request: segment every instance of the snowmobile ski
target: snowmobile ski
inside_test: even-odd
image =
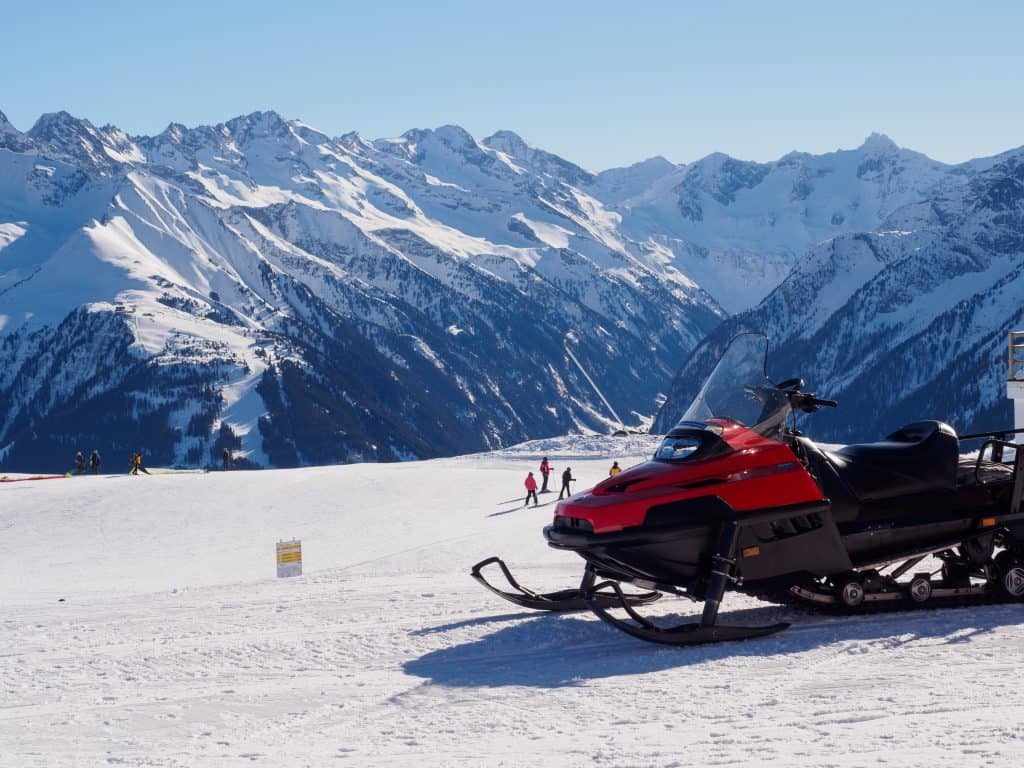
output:
[[[718,642],[751,639],[771,635],[786,629],[791,625],[787,622],[761,626],[744,626],[720,625],[716,623],[692,622],[669,627],[660,627],[643,617],[627,602],[618,598],[624,597],[617,582],[608,580],[596,585],[587,600],[588,607],[603,621],[613,627],[640,639],[655,643],[678,646],[699,645]],[[634,622],[624,621],[613,616],[607,609],[609,602],[625,611]],[[610,593],[603,591],[610,588]]]
[[[495,556],[486,559],[474,565],[471,570],[471,576],[487,589],[508,601],[525,608],[553,612],[563,612],[587,610],[591,604],[579,589],[568,589],[545,593],[539,593],[524,587],[518,583],[502,559]],[[490,583],[483,574],[481,570],[495,563],[500,569],[514,592],[503,590]],[[656,591],[637,594],[622,594],[622,598],[628,604],[637,605],[648,604],[660,598],[662,594]],[[601,595],[595,599],[598,604],[614,605],[619,603],[619,596]]]

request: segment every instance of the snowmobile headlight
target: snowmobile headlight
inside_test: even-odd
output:
[[[578,532],[589,533],[593,533],[593,525],[587,520],[580,518],[566,516],[556,515],[554,519],[554,528],[567,529]]]

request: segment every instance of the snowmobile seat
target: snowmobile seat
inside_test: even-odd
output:
[[[956,486],[959,463],[959,441],[952,427],[940,421],[921,421],[906,425],[879,442],[849,445],[835,452],[827,452],[826,456],[841,478],[853,491],[860,501],[870,501],[939,490],[952,490]]]

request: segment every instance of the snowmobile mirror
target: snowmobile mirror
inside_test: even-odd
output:
[[[791,378],[774,385],[779,389],[786,390],[791,389],[796,391],[802,390],[806,383],[802,378]]]

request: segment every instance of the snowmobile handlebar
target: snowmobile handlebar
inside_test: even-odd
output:
[[[815,393],[805,393],[797,391],[791,391],[787,393],[791,404],[794,409],[799,409],[807,413],[814,413],[822,407],[827,407],[834,408],[838,406],[837,401],[827,399],[817,398]]]
[[[799,387],[803,385],[803,379],[791,379],[773,387],[744,385],[743,390],[763,404],[769,397],[775,396],[780,393],[787,397],[792,408],[808,413],[814,413],[822,407],[829,407],[834,408],[838,406],[837,401],[828,399],[819,398],[812,392],[802,392]]]

